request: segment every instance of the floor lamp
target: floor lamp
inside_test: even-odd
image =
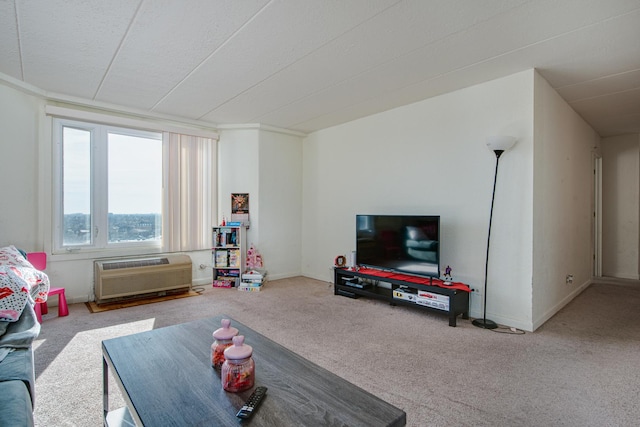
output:
[[[512,147],[516,143],[516,138],[509,136],[494,136],[487,139],[487,147],[495,153],[496,157],[496,162],[493,189],[489,222],[486,256],[485,269],[484,294],[483,315],[483,319],[476,319],[472,321],[472,324],[478,327],[486,329],[493,329],[497,328],[497,324],[493,321],[486,318],[487,294],[487,283],[489,256],[490,238],[494,204],[497,179],[499,160],[502,153]]]

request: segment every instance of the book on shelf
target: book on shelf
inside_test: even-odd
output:
[[[215,266],[218,267],[228,267],[228,252],[225,250],[216,250],[215,253]]]
[[[267,274],[266,270],[262,271],[254,270],[249,270],[242,274],[242,279],[251,280],[263,280],[266,276]]]
[[[239,278],[240,274],[240,271],[236,269],[230,269],[226,268],[224,269],[220,269],[216,270],[216,276],[219,277],[230,277]]]
[[[240,267],[241,259],[240,249],[233,249],[229,251],[229,255],[228,266],[231,267]]]
[[[244,279],[241,281],[241,285],[244,286],[249,286],[256,287],[264,285],[262,280],[258,281],[249,281]]]
[[[239,237],[237,228],[218,228],[213,234],[213,239],[215,247],[237,246]]]

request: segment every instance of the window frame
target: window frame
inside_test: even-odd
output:
[[[166,191],[165,184],[167,171],[165,166],[167,150],[163,132],[146,130],[137,128],[58,117],[53,117],[53,132],[54,154],[53,171],[54,175],[52,201],[53,206],[52,249],[53,254],[93,252],[120,253],[125,249],[138,250],[149,252],[158,252],[162,250],[164,243],[164,227],[160,227],[162,231],[162,238],[158,240],[132,241],[108,243],[108,134],[113,133],[160,140],[162,144],[162,176],[161,189],[164,199]],[[66,127],[90,131],[91,193],[90,199],[91,237],[89,244],[71,245],[64,245],[63,166],[63,130]],[[167,213],[162,202],[160,215],[164,223]]]

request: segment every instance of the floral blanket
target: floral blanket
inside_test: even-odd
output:
[[[46,301],[50,285],[48,276],[44,273],[34,268],[13,245],[8,247],[0,248],[0,321],[4,321],[13,322],[17,321],[25,308],[27,303],[33,304]]]

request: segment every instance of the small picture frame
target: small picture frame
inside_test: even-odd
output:
[[[249,193],[231,193],[231,222],[239,222],[245,226],[249,228]]]
[[[231,214],[249,214],[249,193],[231,193]]]

